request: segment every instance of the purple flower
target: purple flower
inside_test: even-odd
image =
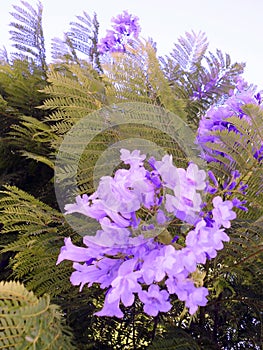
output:
[[[189,249],[195,254],[196,263],[205,263],[207,255],[208,257],[213,258],[217,255],[217,250],[221,250],[223,247],[223,241],[229,241],[229,237],[224,231],[224,230],[219,228],[217,224],[213,223],[212,226],[207,226],[207,224],[204,220],[200,220],[202,221],[198,222],[194,230],[191,230],[188,234],[186,238],[186,244]]]
[[[155,161],[153,158],[151,163],[152,163],[154,167],[160,175],[162,179],[163,184],[168,188],[172,189],[178,184],[179,180],[179,176],[177,170],[177,168],[173,165],[172,156],[173,155],[165,155],[162,159],[161,161]]]
[[[139,19],[137,16],[134,16],[130,14],[126,11],[124,11],[123,14],[119,14],[117,17],[112,19],[112,22],[116,24],[113,27],[117,33],[118,33],[129,36],[133,33],[134,37],[138,37],[138,36],[140,32],[140,27],[138,23]]]
[[[124,316],[122,311],[120,309],[119,304],[119,300],[116,300],[110,303],[108,300],[108,293],[105,298],[104,305],[102,309],[98,312],[95,313],[95,315],[100,316],[116,317],[121,318]]]
[[[187,191],[183,192],[180,196],[173,196],[168,193],[165,197],[166,200],[165,205],[166,210],[170,213],[172,213],[178,218],[190,224],[194,224],[198,217],[197,213],[199,212],[201,208],[202,200],[200,194],[195,192],[194,189],[189,187]]]
[[[179,266],[180,265],[180,269],[183,269],[180,264],[176,264],[179,260],[176,252],[173,246],[169,245],[165,246],[160,245],[156,247],[158,248],[151,251],[146,255],[144,257],[144,261],[142,265],[141,270],[142,276],[146,284],[150,284],[154,282],[158,282],[162,281],[167,274],[172,273],[176,270],[178,270]]]
[[[70,204],[66,204],[65,206],[65,210],[66,210],[65,214],[79,213],[89,217],[94,218],[98,220],[106,216],[106,215],[103,203],[100,202],[102,201],[95,201],[91,202],[91,198],[87,196],[89,195],[84,194],[82,197],[80,195],[76,197],[76,203]]]
[[[164,290],[160,290],[159,286],[154,284],[152,284],[147,291],[144,290],[140,291],[138,295],[140,300],[144,303],[144,310],[148,315],[155,316],[160,312],[166,312],[170,310],[172,306],[169,301],[169,294],[168,292]]]
[[[130,181],[127,181],[128,171],[123,170],[122,174],[119,173],[115,174],[115,177],[105,176],[101,178],[97,191],[98,198],[100,199],[103,204],[105,212],[115,221],[112,216],[116,217],[120,213],[127,214],[131,212],[137,211],[140,207],[140,200],[137,195],[133,191],[129,189]],[[127,226],[129,225],[129,221],[126,220],[128,225],[126,223],[124,217],[116,220],[124,221],[119,225]]]
[[[196,190],[204,190],[204,189],[206,185],[205,181],[206,177],[206,172],[203,170],[199,170],[198,166],[196,164],[192,163],[190,163],[186,171],[186,174],[185,174],[187,182],[192,186],[194,186]]]
[[[261,98],[260,94],[255,94],[255,87],[248,87],[248,84],[244,82],[242,78],[239,77],[236,81],[236,90],[232,93],[228,97],[221,106],[213,105],[201,119],[199,125],[196,141],[202,148],[202,158],[209,162],[214,161],[219,162],[213,155],[221,155],[232,160],[230,156],[224,153],[223,148],[221,152],[213,149],[208,143],[220,144],[223,145],[219,135],[212,132],[217,131],[225,131],[238,133],[242,137],[242,130],[240,130],[227,119],[234,116],[244,120],[251,124],[251,118],[243,112],[243,107],[248,104],[261,105]],[[260,151],[255,150],[254,157],[260,161],[262,159],[259,155]]]
[[[190,279],[185,276],[185,274],[179,274],[177,277],[169,278],[166,282],[168,289],[169,293],[176,293],[179,299],[186,302],[185,304],[189,309],[190,314],[194,314],[197,310],[199,306],[205,306],[207,302],[206,296],[208,295],[208,290],[204,287],[198,287],[200,288],[195,287],[194,282]]]
[[[84,244],[92,249],[98,253],[101,251],[108,254],[116,248],[116,250],[120,249],[129,245],[130,231],[126,228],[120,227],[111,221],[107,217],[100,221],[102,230],[98,230],[95,236],[84,236],[83,240]]]
[[[225,228],[229,228],[231,226],[230,221],[236,218],[236,214],[233,210],[232,212],[233,205],[232,201],[228,200],[227,201],[223,201],[221,197],[218,196],[213,199],[213,203],[214,209],[212,210],[213,218],[218,225],[221,225],[225,227]]]
[[[135,150],[131,152],[129,150],[125,149],[121,149],[120,151],[121,155],[120,158],[125,164],[129,164],[131,167],[135,167],[135,168],[143,166],[144,163],[143,163],[146,157],[146,155],[141,155],[139,150]]]
[[[157,212],[156,219],[158,224],[162,225],[165,224],[168,220],[169,222],[169,219],[165,214],[163,210],[159,209]]]
[[[181,271],[179,269],[178,273],[179,272],[183,271],[183,269],[184,268],[189,273],[190,271],[190,273],[195,271],[197,266],[197,261],[196,256],[194,250],[186,246],[186,247],[180,250],[178,256],[179,254],[179,258]],[[182,265],[184,267],[182,268]]]
[[[254,154],[254,158],[258,160],[260,163],[263,159],[263,143],[260,148],[260,149],[257,150]]]
[[[157,264],[157,258],[161,253],[159,248],[158,248],[148,252],[148,254],[144,256],[143,262],[141,268],[142,277],[145,283],[149,285],[153,283],[155,281],[159,282],[160,281],[164,278],[165,274],[164,270],[161,266]]]
[[[231,172],[231,174],[235,180],[236,179],[239,178],[241,175],[239,171],[237,170],[235,170]]]
[[[213,182],[216,188],[218,187],[218,182],[215,176],[211,170],[210,171],[209,169],[208,174],[210,178]]]
[[[112,18],[113,25],[112,26],[114,30],[107,30],[107,33],[105,37],[101,39],[100,44],[98,45],[100,53],[104,54],[108,52],[126,52],[125,44],[128,42],[128,38],[132,37],[137,38],[140,32],[140,27],[138,23],[139,18],[129,14],[125,10],[124,13],[119,15],[115,18]]]
[[[194,314],[197,310],[199,306],[205,306],[207,302],[207,300],[206,298],[208,294],[208,290],[204,287],[200,287],[198,288],[194,287],[194,289],[188,295],[186,301],[186,305],[189,309],[190,314]]]
[[[119,37],[115,32],[111,30],[107,30],[107,33],[105,37],[101,39],[100,43],[98,46],[100,52],[103,53],[110,51],[113,52],[125,52],[125,47],[121,42],[120,38]]]
[[[122,263],[118,270],[118,274],[115,279],[111,283],[112,287],[108,293],[108,302],[111,303],[117,300],[121,300],[125,306],[131,306],[134,301],[134,293],[141,291],[141,286],[138,282],[138,280],[141,276],[141,271],[134,271],[135,266],[137,262],[137,259],[132,259],[126,261]]]
[[[155,161],[154,166],[161,177],[164,187],[173,190],[173,194],[167,193],[165,196],[165,207],[168,212],[173,214],[178,218],[192,224],[195,222],[198,216],[197,213],[200,212],[202,201],[201,195],[198,191],[204,189],[206,185],[205,180],[206,175],[204,171],[198,169],[197,165],[191,163],[186,170],[181,168],[176,168],[172,162],[172,156],[164,156],[161,161]]]
[[[241,201],[237,198],[234,198],[232,201],[234,207],[238,208],[244,211],[248,211],[248,208],[243,205],[244,204],[248,201],[245,200]]]
[[[73,272],[70,278],[71,283],[76,286],[80,284],[80,291],[82,290],[85,284],[88,284],[88,287],[92,286],[93,283],[101,283],[101,288],[105,288],[109,287],[111,283],[114,279],[122,262],[122,260],[105,258],[97,262],[93,262],[91,265],[75,263],[74,262],[73,267],[76,271]]]
[[[56,263],[57,264],[64,260],[69,260],[77,262],[83,262],[88,260],[93,257],[92,252],[86,248],[78,247],[73,244],[70,237],[64,239],[65,246],[62,247]]]

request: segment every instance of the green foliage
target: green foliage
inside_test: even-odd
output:
[[[37,298],[33,293],[28,291],[23,285],[17,282],[0,282],[0,327],[1,331],[0,340],[0,349],[33,350],[37,349],[42,350],[46,349],[55,350],[61,349],[70,350],[76,349],[72,343],[72,333],[65,324],[58,306],[50,303],[50,299],[47,295],[41,298]]]
[[[62,214],[46,205],[27,193],[14,187],[8,187],[1,192],[0,204],[1,210],[1,220],[3,224],[2,234],[16,234],[17,238],[12,242],[6,245],[2,252],[10,251],[15,253],[11,263],[13,275],[21,280],[26,281],[26,286],[33,290],[39,295],[46,293],[53,295],[58,295],[61,291],[66,290],[71,286],[68,279],[71,269],[68,265],[60,265],[56,268],[56,262],[59,250],[63,243],[63,238],[70,235],[71,231],[63,218]],[[58,278],[60,283],[54,283]]]
[[[155,104],[165,107],[174,112],[173,107],[174,102],[174,97],[167,81],[161,69],[160,64],[156,56],[156,51],[150,42],[146,42],[144,43],[139,41],[134,43],[134,45],[127,48],[127,53],[115,53],[112,61],[103,65],[106,80],[109,84],[107,86],[107,92],[112,103],[127,101],[135,101]],[[135,90],[137,94],[133,94]]]
[[[9,134],[10,139],[10,143],[14,144],[16,148],[20,150],[21,154],[29,158],[45,164],[52,169],[54,168],[54,164],[52,159],[49,159],[50,148],[51,140],[56,137],[52,132],[51,128],[46,124],[40,121],[35,118],[28,116],[22,116],[18,118],[21,123],[12,125],[12,129]]]
[[[48,81],[51,84],[46,87],[44,92],[51,97],[44,101],[43,109],[52,110],[58,110],[64,113],[63,117],[67,118],[68,123],[70,121],[72,125],[78,120],[92,111],[101,107],[105,100],[104,85],[101,83],[98,75],[87,62],[83,67],[71,64],[71,65],[64,64],[59,66],[51,65],[48,76]],[[47,120],[54,121],[60,120],[63,118],[55,113]]]
[[[16,21],[10,24],[15,30],[11,31],[11,39],[14,43],[14,45],[20,52],[20,54],[14,55],[10,61],[6,50],[2,50],[0,72],[0,99],[1,129],[0,133],[1,137],[0,144],[2,156],[0,160],[0,169],[1,173],[0,184],[6,183],[19,185],[23,187],[23,183],[32,181],[32,174],[28,174],[37,168],[31,162],[27,162],[20,157],[20,149],[21,144],[14,134],[10,136],[10,131],[13,125],[19,123],[20,117],[22,115],[30,116],[36,118],[37,123],[46,113],[35,108],[42,103],[46,96],[42,93],[38,91],[46,86],[45,73],[47,67],[45,62],[44,41],[42,26],[42,6],[39,2],[37,10],[23,0],[22,3],[23,7],[14,6],[15,11],[12,15]],[[24,139],[22,143],[27,143],[27,149],[35,151],[36,145],[32,147],[31,134],[30,137]],[[45,167],[38,166],[37,170],[42,172]]]
[[[43,89],[46,83],[41,72],[34,62],[30,63],[25,60],[15,60],[10,64],[4,63],[0,68],[0,110],[1,118],[0,145],[1,149],[0,170],[1,175],[0,180],[0,184],[14,184],[25,189],[29,189],[26,184],[31,183],[34,176],[34,169],[38,174],[38,182],[42,177],[43,183],[43,188],[50,178],[50,174],[46,170],[46,166],[38,165],[31,161],[27,161],[21,157],[21,150],[36,152],[42,155],[46,154],[41,143],[36,144],[36,135],[28,135],[23,128],[24,133],[22,138],[17,137],[15,133],[13,135],[11,132],[19,122],[22,115],[26,115],[29,119],[34,117],[37,125],[39,126],[40,120],[44,116],[45,112],[36,109],[37,105],[41,104],[45,97],[43,93],[39,92],[38,89]],[[32,183],[29,188],[33,189]],[[35,133],[39,133],[39,128]],[[39,188],[39,181],[37,185]]]
[[[15,29],[11,32],[11,39],[14,43],[14,46],[20,51],[9,60],[7,52],[3,51],[2,55],[0,71],[0,84],[1,104],[0,109],[2,126],[0,134],[1,136],[0,144],[2,156],[0,162],[1,177],[0,184],[7,183],[14,184],[27,189],[26,183],[32,181],[32,171],[36,170],[43,174],[45,167],[40,165],[36,166],[31,162],[26,161],[20,157],[20,145],[16,137],[9,134],[13,125],[18,123],[21,115],[30,116],[40,120],[46,113],[35,108],[42,103],[46,96],[38,90],[45,88],[46,82],[45,75],[47,67],[45,61],[45,57],[44,40],[42,28],[42,5],[39,3],[36,11],[31,5],[22,0],[23,7],[14,6],[15,11],[11,14],[16,21],[9,24]],[[27,149],[34,150],[39,147],[31,147],[33,143],[30,138],[24,139],[24,144],[28,141]],[[46,182],[50,175],[39,176]]]
[[[16,110],[19,114],[23,114],[33,116],[39,118],[44,114],[35,108],[42,103],[47,96],[38,90],[45,88],[46,82],[43,78],[43,75],[34,62],[29,63],[27,60],[14,60],[12,65],[7,64],[0,66],[0,88],[2,91],[2,96],[7,102],[9,106]]]

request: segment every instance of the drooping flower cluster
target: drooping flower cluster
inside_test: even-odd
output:
[[[101,54],[108,52],[126,52],[125,44],[127,44],[128,39],[132,37],[137,38],[140,32],[140,27],[138,23],[139,18],[130,14],[126,11],[124,11],[123,14],[118,15],[116,18],[112,18],[113,26],[112,24],[113,30],[107,30],[106,37],[102,38],[99,46],[99,50]]]
[[[208,142],[220,144],[221,142],[219,136],[213,134],[214,131],[228,130],[239,134],[242,136],[242,132],[227,119],[234,116],[247,121],[249,123],[251,118],[243,112],[242,107],[248,104],[255,104],[261,106],[262,102],[260,93],[255,93],[255,87],[249,87],[247,83],[240,77],[236,82],[236,87],[235,91],[231,90],[228,97],[222,106],[214,105],[208,111],[201,119],[199,125],[197,137],[197,143],[203,148],[202,157],[209,162],[212,161],[216,161],[212,154],[219,154],[225,157],[230,157],[223,152],[212,150],[207,144]],[[259,150],[255,150],[254,157],[260,162],[263,158],[263,143]]]
[[[199,170],[197,165],[190,163],[186,170],[173,165],[172,156],[165,155],[160,162],[151,157],[147,165],[152,168],[148,171],[144,165],[146,156],[137,151],[121,150],[121,159],[130,169],[118,169],[113,177],[108,176],[102,177],[97,190],[92,196],[77,196],[76,203],[66,205],[66,214],[77,212],[96,219],[100,223],[101,229],[97,231],[95,236],[85,236],[82,241],[86,247],[77,247],[67,237],[58,258],[57,264],[66,259],[73,261],[74,270],[70,279],[73,285],[80,285],[81,290],[86,283],[89,287],[96,283],[106,290],[104,306],[96,315],[122,317],[123,313],[120,308],[120,303],[126,307],[131,306],[137,296],[143,304],[145,313],[155,316],[160,312],[168,312],[171,308],[170,295],[175,294],[188,307],[191,314],[195,313],[199,306],[206,306],[208,291],[205,287],[197,285],[191,275],[197,270],[197,266],[216,256],[218,250],[223,249],[223,242],[230,240],[223,228],[229,228],[232,220],[236,217],[233,207],[240,204],[229,200],[224,200],[219,196],[214,197],[207,212],[203,210],[205,206],[201,197],[208,187],[205,170]],[[171,237],[169,244],[165,244],[156,239],[156,227],[167,230],[167,226],[174,217],[191,226],[183,245],[178,250],[177,237]],[[141,213],[142,208],[150,213],[155,219],[154,223],[144,222]],[[142,233],[147,230],[147,237]],[[152,230],[152,236],[148,235]]]

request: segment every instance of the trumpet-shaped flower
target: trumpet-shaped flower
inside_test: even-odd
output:
[[[155,316],[160,312],[166,312],[170,310],[172,306],[169,301],[169,293],[165,290],[160,290],[159,286],[154,284],[153,284],[149,287],[148,291],[143,290],[139,292],[139,298],[144,304],[144,310],[148,315]]]
[[[61,248],[57,263],[65,259],[73,261],[74,270],[70,278],[71,284],[82,287],[99,284],[102,289],[106,289],[104,307],[95,315],[123,317],[121,304],[126,307],[131,306],[137,296],[143,304],[144,311],[154,317],[160,312],[168,312],[171,307],[169,295],[175,294],[188,307],[191,314],[195,313],[198,307],[206,305],[208,292],[205,287],[197,287],[192,277],[199,264],[204,264],[207,258],[214,258],[219,250],[223,248],[223,242],[230,240],[224,229],[229,228],[232,220],[236,217],[233,207],[240,207],[244,203],[236,199],[223,201],[219,195],[212,199],[213,209],[205,214],[204,209],[206,204],[202,202],[202,191],[210,191],[205,181],[207,174],[192,163],[185,169],[177,168],[173,165],[171,156],[165,156],[158,162],[152,157],[148,164],[153,170],[147,170],[144,166],[146,156],[137,151],[121,150],[121,159],[130,169],[118,169],[114,176],[102,177],[97,190],[92,196],[78,196],[75,203],[66,205],[66,214],[77,212],[96,219],[101,226],[94,236],[83,236],[83,242],[86,247],[76,247],[69,238],[65,239],[65,246]],[[161,224],[161,231],[174,217],[192,226],[186,236],[184,244],[179,250],[174,247],[178,235],[165,244],[153,238],[156,228]],[[156,221],[143,222],[138,213],[142,207],[144,211],[149,210]],[[237,173],[232,173],[232,185],[225,183],[225,188],[230,191],[236,186]],[[213,189],[217,192],[218,182],[211,172],[209,176],[213,183]],[[143,235],[153,232],[153,237],[148,238]]]

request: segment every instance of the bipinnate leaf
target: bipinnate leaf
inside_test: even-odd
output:
[[[70,330],[65,325],[60,311],[58,306],[50,303],[50,299],[48,295],[38,299],[33,293],[28,291],[23,285],[18,282],[10,282],[0,282],[0,327],[1,331],[0,340],[0,349],[10,349],[22,350],[37,349],[42,350],[47,349],[62,350],[71,350],[76,349],[72,343],[72,336]]]

